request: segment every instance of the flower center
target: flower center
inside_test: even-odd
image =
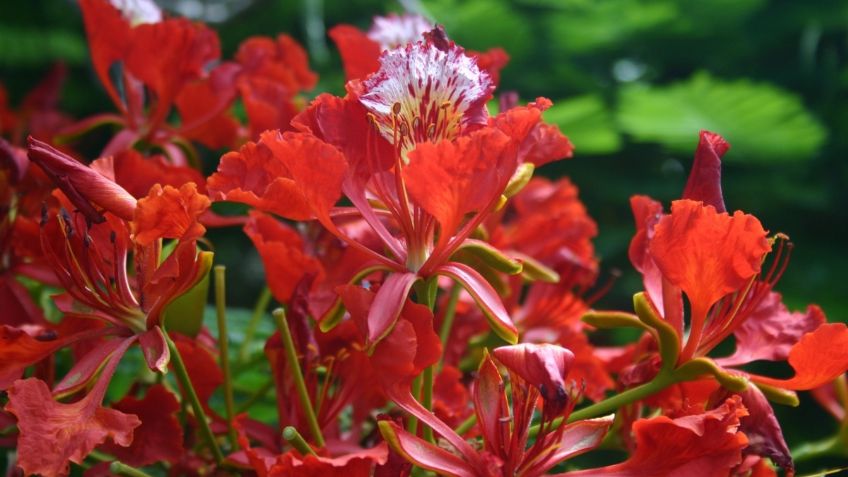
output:
[[[381,68],[364,83],[364,93],[360,98],[361,103],[373,114],[373,120],[383,136],[398,148],[403,156],[418,143],[427,141],[434,142],[446,139],[453,139],[470,127],[486,124],[488,116],[485,103],[490,97],[494,86],[487,73],[480,70],[473,58],[466,56],[463,49],[451,43],[441,50],[429,40],[409,44],[405,47],[384,52],[381,58]]]

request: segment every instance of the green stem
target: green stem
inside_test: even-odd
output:
[[[568,417],[567,422],[571,423],[577,421],[597,417],[608,414],[624,406],[643,399],[656,393],[677,382],[677,380],[671,372],[660,372],[653,380],[639,386],[634,387],[607,399],[573,412]],[[535,437],[541,428],[538,424],[530,427],[529,433],[530,437]],[[552,422],[551,431],[556,429],[564,423],[562,418],[558,418]]]
[[[426,367],[423,372],[421,398],[421,403],[428,411],[432,411],[433,407],[434,366]],[[432,427],[428,426],[423,426],[423,435],[424,439],[431,443],[435,443]]]
[[[225,276],[226,268],[222,265],[218,265],[214,267],[215,283],[215,293],[216,311],[218,330],[219,358],[220,366],[222,370],[226,417],[228,428],[228,436],[232,450],[238,449],[238,444],[237,435],[233,423],[235,412],[233,393],[232,375],[229,360],[229,342],[227,329],[226,310],[226,281]]]
[[[308,444],[299,432],[292,426],[286,426],[283,431],[283,439],[295,448],[299,452],[303,455],[317,455]]]
[[[259,296],[254,307],[253,312],[244,332],[244,338],[238,353],[238,362],[243,363],[247,360],[249,348],[253,340],[256,330],[270,303],[272,296],[269,288],[265,286]]]
[[[461,285],[454,283],[450,291],[449,301],[446,306],[444,318],[440,330],[439,335],[443,348],[447,345],[448,340],[453,324],[456,313],[456,308],[462,289]]]
[[[216,442],[203,408],[189,377],[187,370],[178,349],[166,331],[163,328],[163,333],[166,339],[174,366],[174,370],[178,381],[181,385],[184,398],[187,398],[191,405],[197,422],[200,428],[200,432],[214,456],[216,463],[220,464],[223,460],[223,455]]]
[[[472,414],[455,429],[456,433],[461,436],[471,430],[477,422],[477,418],[476,414]]]
[[[118,461],[113,461],[109,467],[110,472],[116,474],[128,477],[153,477],[147,473],[135,468],[122,463]]]
[[[273,311],[273,314],[285,348],[287,358],[295,383],[300,401],[307,419],[311,434],[316,444],[320,448],[324,448],[325,442],[321,430],[308,393],[291,333],[289,328],[284,309],[279,308]]]
[[[274,386],[274,381],[269,381],[265,384],[245,401],[238,406],[236,410],[236,414],[247,412],[250,407],[265,396]]]
[[[422,376],[419,375],[414,378],[411,387],[411,393],[414,398],[418,399],[420,395],[421,390]],[[413,435],[417,435],[418,423],[418,419],[416,416],[410,415],[408,420],[407,427],[408,432]]]

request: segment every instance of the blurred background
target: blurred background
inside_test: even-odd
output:
[[[157,0],[166,11],[205,21],[220,33],[224,59],[232,56],[239,43],[250,36],[289,33],[302,42],[321,81],[315,90],[342,93],[344,80],[338,53],[324,32],[334,25],[345,22],[367,30],[373,16],[406,9],[421,12],[444,25],[450,37],[470,50],[502,46],[512,59],[502,74],[500,91],[516,90],[524,102],[545,95],[556,105],[545,114],[576,144],[575,158],[542,169],[539,173],[552,177],[571,176],[601,230],[596,244],[606,272],[617,269],[624,273],[598,307],[629,309],[631,296],[641,285],[625,254],[633,230],[628,200],[632,194],[647,194],[667,204],[682,193],[700,128],[720,133],[732,144],[723,165],[726,206],[755,214],[769,231],[788,233],[795,245],[791,262],[778,287],[791,309],[801,309],[811,302],[820,304],[833,322],[848,320],[846,234],[848,230],[848,84],[848,3],[843,0],[698,0],[440,0],[383,2],[372,0]],[[72,0],[33,0],[24,8],[14,0],[0,0],[0,77],[13,104],[59,60],[66,64],[69,72],[62,96],[63,109],[78,118],[113,108],[91,69],[79,10]],[[231,266],[231,304],[249,306],[253,303],[263,280],[261,263],[242,233],[215,231],[213,237],[219,259]],[[827,419],[823,413],[785,415],[785,419],[800,424],[804,418]]]

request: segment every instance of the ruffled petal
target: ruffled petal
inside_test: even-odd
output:
[[[680,200],[672,203],[672,213],[660,219],[654,230],[654,236],[649,245],[650,254],[667,280],[684,291],[692,304],[693,315],[704,314],[716,302],[724,296],[741,288],[759,272],[763,258],[771,249],[766,237],[766,231],[755,217],[738,211],[731,215],[717,212],[714,207],[690,200]]]
[[[209,198],[198,192],[196,184],[187,182],[178,189],[168,185],[164,187],[157,184],[152,187],[146,197],[138,201],[138,205],[135,211],[132,223],[133,237],[135,242],[143,246],[162,238],[178,239],[187,241],[196,239],[205,233],[205,227],[197,220],[210,206]]]

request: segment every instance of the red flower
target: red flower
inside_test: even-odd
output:
[[[258,143],[248,143],[238,152],[223,156],[218,172],[208,180],[214,198],[239,201],[298,221],[314,217],[341,240],[371,257],[388,273],[369,318],[368,344],[378,342],[391,329],[414,282],[436,275],[446,275],[462,283],[486,313],[495,331],[508,340],[515,340],[515,330],[494,291],[475,270],[451,260],[451,256],[497,205],[541,118],[538,107],[517,108],[489,125],[484,106],[492,87],[486,76],[451,42],[443,51],[429,40],[384,53],[381,70],[362,85],[355,85],[346,99],[322,95],[292,123],[303,133],[265,132]],[[365,221],[379,238],[385,251],[372,250],[347,234],[338,223],[353,218]],[[332,209],[342,194],[353,203],[354,209]],[[434,61],[441,66],[437,69],[424,67]]]
[[[210,71],[207,66],[218,59],[220,46],[215,32],[202,25],[175,18],[163,19],[154,5],[147,5],[151,10],[120,11],[106,0],[80,0],[94,69],[121,115],[103,114],[87,119],[66,130],[64,134],[78,134],[104,123],[113,123],[123,127],[102,152],[105,157],[128,149],[141,140],[163,148],[172,161],[183,166],[186,161],[182,151],[173,144],[181,139],[203,140],[210,147],[229,145],[235,140],[238,125],[226,112],[235,97],[235,90],[232,83],[233,66],[225,63]],[[125,94],[119,95],[109,73],[116,62],[122,65],[121,85]],[[178,108],[182,121],[180,126],[172,128],[165,122],[174,105]]]
[[[593,449],[598,445],[612,422],[612,416],[566,424],[553,429],[553,421],[558,418],[566,419],[574,404],[574,397],[568,389],[565,382],[574,357],[568,350],[554,345],[537,345],[523,344],[499,348],[494,351],[494,358],[508,369],[511,383],[511,412],[505,391],[506,387],[493,359],[487,355],[481,365],[473,390],[473,397],[478,424],[484,443],[484,449],[478,452],[465,445],[457,445],[455,441],[465,442],[449,428],[443,431],[435,428],[443,437],[454,445],[459,456],[409,433],[391,421],[381,421],[380,430],[393,449],[415,465],[447,475],[476,476],[540,476],[562,461]],[[528,448],[530,425],[537,403],[541,399],[543,409],[539,434]],[[434,416],[422,417],[428,424],[437,422]]]
[[[673,327],[681,343],[678,364],[704,356],[730,335],[736,334],[737,350],[733,356],[716,361],[724,366],[738,366],[754,359],[787,360],[796,372],[793,378],[781,380],[745,373],[752,381],[789,390],[811,389],[832,380],[848,368],[848,328],[843,324],[826,324],[820,309],[813,307],[804,315],[790,314],[771,290],[785,269],[789,253],[784,251],[786,237],[779,234],[770,241],[756,217],[738,211],[731,215],[725,212],[720,185],[720,156],[730,147],[718,135],[702,131],[694,167],[681,200],[673,202],[671,213],[663,216],[661,205],[644,197],[637,197],[632,200],[638,231],[631,244],[630,255],[635,266],[642,271],[648,296],[659,315]],[[682,293],[690,303],[691,317],[684,347]],[[772,265],[764,269],[763,263],[774,242],[779,243]]]
[[[6,407],[17,416],[21,434],[19,440],[19,463],[25,471],[47,475],[65,475],[68,461],[80,462],[89,451],[109,437],[117,444],[126,447],[132,442],[132,429],[138,426],[138,419],[99,406],[117,363],[128,347],[138,341],[148,365],[154,371],[165,372],[170,356],[161,327],[166,307],[194,286],[208,272],[212,254],[197,251],[196,240],[205,231],[196,219],[210,204],[190,182],[181,188],[154,186],[149,196],[137,201],[127,192],[104,177],[43,143],[31,139],[30,157],[45,168],[71,197],[56,193],[62,208],[58,211],[45,211],[42,224],[41,241],[46,258],[66,292],[54,299],[64,316],[60,324],[43,328],[2,328],[0,354],[12,359],[6,360],[0,378],[3,385],[26,367],[71,344],[83,344],[90,348],[51,392],[44,383],[34,378],[16,382],[10,389],[10,404]],[[83,389],[94,380],[92,390],[82,399],[72,404],[58,404],[52,396],[67,396]],[[178,239],[170,255],[163,256],[162,238]],[[48,450],[43,443],[56,444]]]

